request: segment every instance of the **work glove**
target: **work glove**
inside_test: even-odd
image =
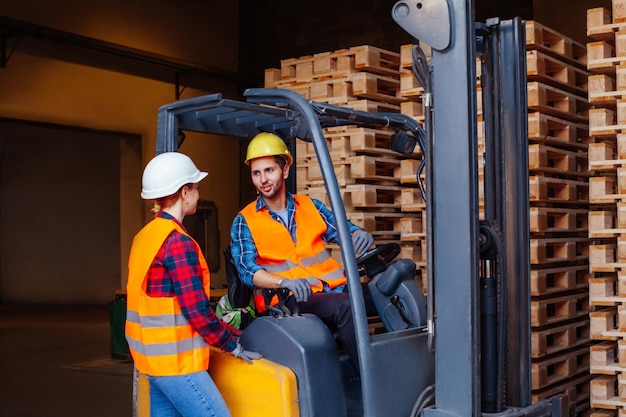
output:
[[[280,286],[289,289],[293,294],[297,302],[306,302],[311,294],[312,294],[312,290],[310,285],[306,278],[300,278],[298,279],[285,279],[281,281]]]
[[[374,242],[373,236],[369,233],[363,230],[359,230],[352,235],[352,241],[354,248],[356,254],[363,254],[371,247]]]
[[[244,350],[243,346],[239,343],[238,342],[236,347],[233,351],[229,352],[234,356],[238,358],[242,359],[251,364],[253,363],[252,360],[259,359],[263,356],[262,355],[256,352],[255,352]]]

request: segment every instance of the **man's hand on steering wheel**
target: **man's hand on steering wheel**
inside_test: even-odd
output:
[[[371,234],[364,230],[357,230],[352,236],[352,241],[354,248],[355,254],[364,254],[371,247],[374,242],[374,238]]]

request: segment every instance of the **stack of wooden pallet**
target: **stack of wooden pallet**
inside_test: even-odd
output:
[[[545,26],[533,21],[526,21],[526,52],[528,109],[530,229],[531,359],[532,380],[531,385],[533,402],[561,393],[568,394],[572,407],[578,414],[589,408],[589,338],[588,247],[588,181],[587,158],[588,116],[586,50],[584,46]]]
[[[416,149],[413,156],[405,157],[389,149],[393,129],[349,126],[328,128],[324,130],[335,172],[349,220],[372,233],[377,244],[404,241],[402,256],[416,261],[422,272],[425,267],[425,206],[415,183],[403,184],[403,170],[407,170],[406,163],[415,168],[421,160],[420,150]],[[265,86],[269,88],[284,88],[289,89],[315,101],[364,111],[400,113],[402,103],[409,100],[398,95],[400,88],[400,53],[365,45],[309,56],[282,60],[280,69],[267,69],[265,73]],[[296,151],[297,192],[329,203],[322,176],[312,144],[298,140]],[[338,247],[330,245],[331,253],[340,261]]]
[[[591,348],[591,371],[594,375],[591,385],[591,406],[595,408],[597,416],[626,416],[626,353],[626,322],[624,315],[626,308],[626,255],[624,248],[626,229],[624,182],[626,171],[626,151],[624,145],[626,138],[626,116],[624,109],[626,90],[626,0],[613,0],[611,12],[604,8],[589,9],[587,13],[587,34],[594,40],[588,43],[588,68],[595,73],[589,77],[589,100],[593,107],[589,113],[590,134],[594,140],[589,146],[589,168],[593,174],[590,180],[589,189],[591,208],[589,215],[589,235],[593,240],[590,246],[590,271],[594,274],[589,283],[590,301],[595,310],[591,314],[591,338],[598,341]]]

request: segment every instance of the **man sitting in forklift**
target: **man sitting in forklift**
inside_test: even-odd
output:
[[[254,301],[258,313],[267,312],[263,289],[287,288],[294,296],[287,299],[286,306],[292,312],[298,303],[299,313],[310,313],[319,317],[333,333],[336,331],[358,374],[359,366],[352,314],[346,278],[342,267],[328,252],[326,242],[340,243],[333,214],[322,202],[304,195],[292,194],[287,190],[286,183],[293,160],[284,141],[274,134],[264,132],[255,136],[248,145],[245,163],[250,166],[252,181],[259,196],[236,215],[231,228],[231,252],[241,280],[246,285],[254,289]],[[369,232],[349,223],[355,254],[363,254],[373,245],[374,239]],[[367,285],[362,284],[367,315],[372,316],[377,314]],[[275,295],[270,302],[270,306],[277,305],[279,301]]]

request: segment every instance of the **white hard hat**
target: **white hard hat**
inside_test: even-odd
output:
[[[182,186],[189,183],[197,183],[209,175],[205,172],[201,172],[187,155],[176,152],[165,152],[154,157],[145,167],[142,178],[142,188],[141,197],[145,199],[155,199],[165,197],[174,194]]]

